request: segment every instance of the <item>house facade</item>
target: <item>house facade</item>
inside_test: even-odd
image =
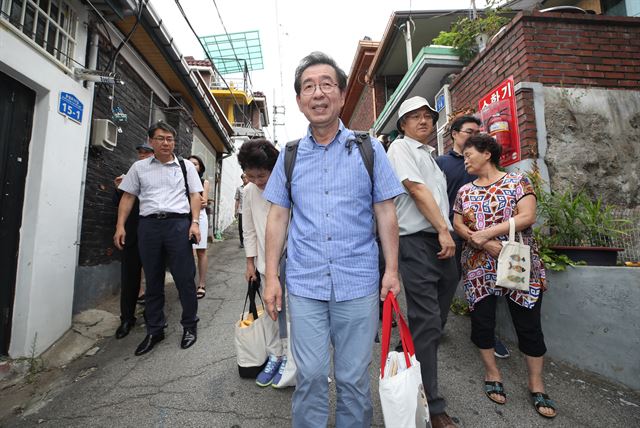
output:
[[[218,159],[233,151],[231,140],[233,131],[216,100],[210,94],[205,81],[197,70],[193,70],[172,41],[170,34],[152,7],[148,4],[139,15],[133,14],[123,19],[96,14],[95,27],[99,35],[98,69],[112,68],[123,83],[97,89],[94,99],[94,130],[107,120],[116,131],[117,139],[116,147],[105,147],[97,142],[98,134],[94,131],[87,159],[87,169],[79,255],[74,295],[74,313],[94,306],[103,299],[118,292],[120,285],[120,253],[115,248],[112,239],[118,210],[113,200],[114,189],[113,178],[125,173],[137,159],[135,147],[146,140],[149,125],[161,120],[175,128],[177,132],[175,153],[185,158],[194,153],[203,158],[206,168],[205,177],[211,182],[209,213],[212,220],[215,212],[215,194],[220,182],[220,165]],[[129,41],[118,49],[130,33]]]
[[[97,49],[88,27],[89,12],[79,0],[63,0],[40,6],[29,2],[2,0],[0,4],[0,167],[2,178],[0,195],[0,264],[0,355],[24,356],[43,351],[69,328],[71,320],[75,271],[80,233],[81,208],[84,191],[85,161],[90,136],[94,85],[75,78],[74,68],[91,68],[96,61]]]
[[[593,195],[602,195],[607,202],[630,208],[640,205],[637,173],[640,147],[637,136],[639,72],[640,17],[579,13],[548,11],[523,11],[514,16],[470,63],[462,64],[450,48],[430,45],[438,31],[449,29],[451,20],[438,27],[432,12],[414,12],[411,19],[402,12],[393,14],[365,77],[368,86],[359,89],[352,70],[347,91],[348,96],[357,101],[346,102],[342,113],[344,119],[362,128],[368,126],[378,136],[393,132],[399,104],[405,99],[418,94],[426,98],[441,112],[436,134],[431,143],[440,154],[448,150],[450,142],[446,134],[447,116],[458,111],[476,111],[480,116],[480,101],[502,83],[512,78],[514,105],[514,128],[519,140],[519,156],[507,168],[529,169],[534,162],[553,188],[586,187]],[[408,25],[415,25],[410,41],[405,37]],[[373,90],[378,96],[369,96]],[[357,106],[350,111],[348,105]]]
[[[131,0],[96,1],[63,0],[44,2],[0,0],[0,11],[0,242],[0,354],[15,357],[38,355],[50,346],[70,328],[73,314],[116,292],[119,287],[119,257],[111,242],[117,213],[111,197],[114,191],[113,178],[127,171],[136,158],[135,146],[146,140],[146,129],[153,121],[164,120],[178,129],[177,153],[186,156],[194,152],[214,160],[217,167],[222,165],[221,158],[234,150],[231,140],[233,129],[201,77],[190,69],[151,5],[138,9],[139,2]],[[221,170],[209,168],[208,179],[219,182]]]
[[[216,203],[213,221],[214,233],[218,239],[222,238],[222,232],[235,221],[235,195],[237,187],[242,184],[241,177],[242,171],[237,161],[237,151],[244,142],[254,138],[264,138],[265,134],[263,128],[268,127],[270,122],[267,101],[265,94],[252,88],[250,76],[247,68],[240,74],[234,73],[233,77],[223,77],[212,65],[208,59],[196,59],[192,57],[185,57],[190,67],[201,75],[212,95],[219,104],[224,115],[231,125],[233,132],[232,143],[234,147],[234,151],[217,159],[220,175],[216,183],[215,196]]]

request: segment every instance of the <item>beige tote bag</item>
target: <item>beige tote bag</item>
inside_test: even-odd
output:
[[[518,233],[520,238],[520,242],[515,241],[515,220],[509,217],[509,240],[502,243],[503,247],[498,257],[497,274],[496,284],[501,287],[524,291],[528,291],[530,282],[531,254],[530,246],[524,244],[522,234]]]

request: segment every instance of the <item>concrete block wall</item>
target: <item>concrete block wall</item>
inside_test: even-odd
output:
[[[541,314],[548,356],[590,371],[636,390],[640,390],[640,318],[636,315],[640,302],[640,268],[618,267],[578,266],[562,272],[547,271],[548,291],[544,293]],[[506,303],[501,298],[496,317],[496,328],[499,336],[514,342],[517,340]]]

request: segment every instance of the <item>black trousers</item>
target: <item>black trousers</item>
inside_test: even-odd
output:
[[[135,312],[138,295],[140,290],[141,272],[142,265],[137,244],[137,237],[131,237],[127,236],[127,244],[122,251],[121,260],[121,290],[120,301],[121,321],[133,321],[135,318]],[[129,244],[130,239],[135,243]]]
[[[456,267],[458,275],[458,282],[462,277],[462,272],[461,259],[462,249],[463,251],[464,240],[455,233],[452,233],[452,237],[456,246],[455,259]]]
[[[242,215],[243,214],[239,213],[237,218],[238,220],[238,227],[240,243],[243,245],[244,238],[243,237],[243,226]]]
[[[518,346],[521,352],[528,356],[537,357],[543,356],[547,351],[541,326],[541,305],[543,293],[541,293],[535,305],[530,309],[521,306],[512,301],[509,297],[505,296],[518,339]],[[490,349],[494,347],[494,340],[496,305],[497,299],[501,296],[489,295],[474,304],[474,309],[471,313],[471,340],[479,349]]]
[[[197,300],[195,282],[195,265],[192,253],[192,247],[188,237],[190,222],[189,218],[168,218],[164,219],[140,218],[138,229],[138,245],[146,280],[145,303],[145,314],[148,334],[156,334],[161,333],[165,325],[164,304],[164,282],[166,265],[167,261],[178,291],[182,309],[181,323],[184,328],[194,328],[198,322],[197,313]]]
[[[416,352],[416,357],[420,361],[422,378],[431,414],[439,414],[445,411],[446,404],[438,391],[437,364],[437,351],[453,297],[458,283],[457,272],[454,257],[442,260],[436,257],[441,248],[436,234],[420,233],[400,236],[400,245],[399,269],[401,274],[407,302],[407,316]]]

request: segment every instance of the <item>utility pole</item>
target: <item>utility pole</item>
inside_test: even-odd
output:
[[[281,105],[281,106],[274,105],[273,108],[272,120],[273,130],[273,143],[277,148],[278,144],[278,139],[276,135],[276,126],[285,126],[284,117],[286,111],[285,106]],[[278,120],[281,116],[281,120],[279,122]]]
[[[405,23],[400,26],[400,29],[403,33],[405,40],[405,44],[407,60],[407,69],[409,69],[413,63],[412,42],[412,33],[414,28],[413,21],[410,17]]]

